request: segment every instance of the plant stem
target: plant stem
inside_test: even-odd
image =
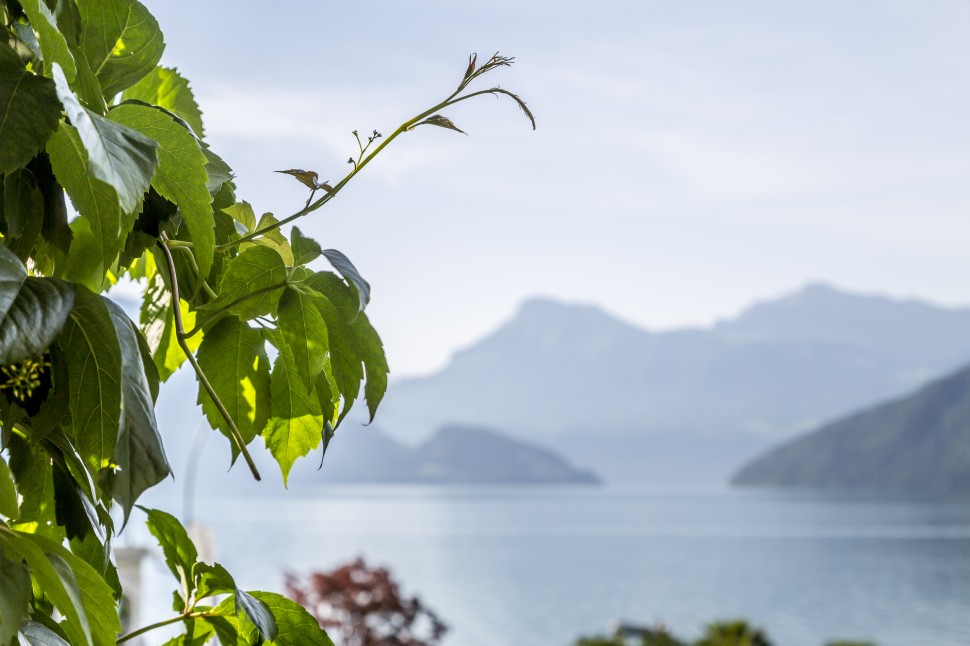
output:
[[[200,611],[182,614],[141,628],[121,636],[117,640],[116,644],[121,644],[152,630],[185,620],[190,619],[212,616],[218,616],[213,613]]]
[[[208,380],[195,358],[194,354],[187,344],[182,320],[177,278],[173,257],[163,239],[158,245],[166,258],[170,276],[173,304],[173,314],[175,323],[177,340],[183,352],[195,371],[199,380],[214,403],[229,427],[231,437],[245,460],[255,479],[259,481],[261,477],[257,468],[235,423]]]
[[[417,123],[442,109],[472,96],[494,92],[491,90],[478,92],[456,99],[457,92],[438,104],[403,123],[388,136],[364,158],[341,180],[325,195],[316,201],[293,214],[279,221],[234,240],[214,247],[217,252],[224,252],[233,247],[270,232],[318,209],[329,201],[357,174],[375,157],[399,135],[410,130]]]
[[[196,334],[207,324],[224,314],[236,305],[247,300],[271,291],[278,289],[283,289],[287,287],[289,283],[285,280],[284,282],[257,289],[238,298],[203,317],[199,321],[193,329],[184,334],[186,338],[190,338]]]

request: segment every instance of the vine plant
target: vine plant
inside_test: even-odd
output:
[[[346,176],[331,185],[312,170],[285,170],[311,190],[305,205],[286,217],[257,216],[248,202],[237,200],[231,168],[205,143],[202,116],[187,81],[174,69],[158,65],[165,45],[157,22],[138,0],[0,0],[0,513],[0,644],[121,644],[162,625],[181,623],[185,632],[168,643],[201,645],[217,637],[222,644],[330,644],[329,638],[305,610],[278,594],[240,591],[224,567],[202,563],[180,522],[162,510],[143,510],[177,583],[172,619],[122,635],[117,608],[123,593],[110,551],[116,518],[126,523],[141,494],[171,474],[153,410],[160,385],[187,360],[199,382],[198,401],[210,425],[228,437],[233,463],[240,454],[255,479],[261,478],[249,449],[260,436],[286,477],[295,460],[326,444],[361,395],[372,419],[386,388],[388,369],[380,339],[365,314],[371,289],[347,257],[286,226],[322,208],[395,139],[425,124],[461,131],[439,111],[485,93],[513,98],[535,127],[533,116],[517,95],[496,86],[472,91],[472,82],[513,60],[497,54],[480,64],[473,54],[455,92],[384,136],[377,132],[360,140]],[[103,293],[123,276],[141,281],[145,289],[137,324]],[[325,258],[335,271],[314,271],[307,264]],[[77,214],[69,218],[65,192]]]

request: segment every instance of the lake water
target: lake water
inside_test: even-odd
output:
[[[604,633],[613,618],[649,625],[661,621],[677,634],[695,637],[706,620],[744,616],[767,630],[778,646],[818,646],[833,638],[871,639],[883,646],[965,646],[970,643],[970,503],[891,500],[855,495],[696,488],[620,487],[518,487],[330,486],[314,491],[294,491],[285,496],[203,497],[196,501],[196,516],[214,529],[219,559],[244,587],[280,590],[282,572],[304,573],[337,565],[358,555],[390,568],[407,593],[418,593],[451,627],[446,645],[568,645],[580,634]],[[155,561],[147,574],[151,617],[166,617],[172,587],[162,565]]]

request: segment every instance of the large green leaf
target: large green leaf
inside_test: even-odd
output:
[[[307,390],[311,390],[316,379],[323,370],[328,358],[329,345],[326,325],[318,307],[314,302],[318,296],[304,290],[287,289],[280,300],[277,321],[283,342],[287,345],[293,357],[296,368]]]
[[[290,469],[297,459],[304,456],[320,444],[324,420],[320,403],[315,395],[307,391],[296,365],[290,347],[277,338],[279,354],[274,364],[271,379],[271,416],[262,434],[268,448],[280,466],[285,486]]]
[[[176,69],[158,66],[137,83],[123,92],[123,100],[135,99],[164,108],[172,112],[189,124],[197,136],[201,138],[204,134],[201,112],[187,80],[180,75]]]
[[[67,192],[80,215],[71,224],[73,239],[63,273],[65,277],[85,285],[93,291],[100,292],[106,283],[106,272],[113,264],[121,249],[121,234],[122,214],[117,193],[113,187],[88,172],[89,155],[77,130],[69,125],[63,123],[48,143],[47,150],[55,174]]]
[[[160,59],[165,47],[161,30],[151,13],[137,0],[87,0],[78,3],[81,13],[83,29],[81,36],[81,44],[88,62],[94,70],[106,96],[110,97],[132,85],[154,69]]]
[[[26,267],[14,253],[4,245],[0,245],[0,322],[4,318],[12,305],[27,275]]]
[[[152,535],[157,539],[165,557],[166,564],[175,577],[191,592],[191,588],[194,584],[192,577],[193,567],[198,560],[198,552],[181,523],[172,515],[162,511],[139,507],[148,515],[147,526]]]
[[[122,416],[113,460],[119,469],[115,473],[111,496],[122,505],[126,519],[137,498],[146,490],[162,481],[171,471],[158,430],[154,410],[154,401],[139,346],[140,333],[122,309],[112,301],[105,301],[120,345],[122,368]]]
[[[90,173],[113,188],[117,192],[121,208],[126,213],[133,213],[148,188],[158,162],[157,145],[155,141],[132,129],[100,116],[83,107],[69,86],[59,66],[55,63],[52,70],[58,97],[73,126],[78,132],[88,155],[87,168]],[[67,179],[59,175],[58,179],[63,183]]]
[[[0,42],[0,174],[4,174],[23,166],[41,151],[58,124],[61,110],[54,85],[50,80],[31,73],[25,69],[18,55],[4,42]]]
[[[293,251],[295,265],[305,265],[323,254],[321,246],[314,240],[303,235],[299,228],[294,226],[291,231],[291,247]]]
[[[103,299],[83,288],[78,288],[75,307],[58,341],[68,364],[70,403],[72,430],[77,449],[87,466],[96,474],[109,465],[114,455],[122,410],[122,363],[120,346],[108,309]]]
[[[15,479],[18,491],[23,499],[16,528],[21,528],[55,538],[64,538],[63,530],[55,525],[52,467],[49,457],[40,448],[31,446],[23,439],[18,436],[13,436],[8,447],[11,455],[10,467]]]
[[[70,51],[65,36],[59,31],[55,17],[45,3],[41,0],[20,0],[20,4],[27,15],[32,28],[40,35],[40,46],[44,61],[49,71],[51,63],[56,62],[61,66],[68,81],[73,82],[77,74],[77,70],[74,58]]]
[[[111,588],[92,566],[56,542],[43,536],[25,534],[24,536],[37,545],[46,555],[51,564],[58,573],[75,603],[75,607],[83,608],[83,615],[79,610],[79,615],[86,617],[94,646],[114,646],[121,629],[120,622]],[[76,590],[73,589],[71,578],[76,585]],[[33,568],[33,563],[27,562]]]
[[[42,228],[44,219],[44,199],[33,173],[23,167],[5,176],[4,180],[2,213],[6,223],[6,244],[21,260],[26,261]]]
[[[286,269],[280,256],[276,251],[264,246],[253,246],[243,251],[230,261],[219,286],[219,298],[207,305],[202,309],[213,310],[225,307],[242,320],[249,320],[259,316],[274,313],[286,282]]]
[[[27,277],[6,316],[0,323],[0,365],[10,364],[39,354],[46,350],[65,325],[75,301],[75,289],[73,284],[56,279]]]
[[[269,231],[252,241],[240,245],[240,249],[243,250],[257,246],[265,246],[275,250],[283,259],[286,266],[294,266],[294,255],[289,243],[278,227]],[[263,213],[253,231],[258,231],[278,223],[278,221],[272,213]]]
[[[28,619],[31,607],[32,593],[30,578],[28,570],[22,563],[6,558],[4,550],[0,546],[0,644],[10,644],[22,624]]]
[[[48,550],[38,544],[44,538],[34,534],[11,531],[0,525],[0,543],[9,559],[26,562],[37,585],[65,618],[62,626],[72,642],[78,644],[92,644],[92,636],[77,580],[69,567],[64,567],[65,560],[61,557],[56,559],[56,566],[47,555]],[[60,546],[52,541],[48,541],[56,553]],[[109,604],[114,607],[113,599]]]
[[[245,443],[251,442],[264,427],[268,418],[270,397],[270,378],[269,363],[261,334],[233,317],[226,317],[208,332],[198,350],[197,360],[213,388],[235,423]],[[232,435],[226,422],[200,383],[198,400],[210,424],[232,441]],[[236,444],[231,441],[234,460],[238,452]]]
[[[208,178],[206,169],[207,159],[198,142],[189,132],[164,112],[147,106],[126,104],[109,111],[109,119],[141,133],[158,143],[158,163],[151,185],[165,198],[177,204],[188,229],[188,239],[193,243],[193,253],[199,268],[201,278],[206,278],[212,265],[214,241],[214,223],[211,206],[212,198],[207,187]]]

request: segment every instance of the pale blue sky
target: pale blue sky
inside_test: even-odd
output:
[[[295,166],[316,169],[324,179],[338,180],[355,145],[349,131],[387,131],[452,91],[471,52],[513,54],[518,64],[489,79],[525,96],[540,125],[534,133],[513,103],[485,98],[447,113],[470,137],[426,127],[400,139],[330,205],[300,224],[300,228],[350,256],[374,286],[371,315],[382,334],[395,376],[427,371],[507,318],[531,294],[597,304],[626,319],[651,328],[707,324],[755,301],[789,291],[815,279],[848,288],[955,304],[970,303],[970,88],[970,5],[962,0],[741,2],[450,2],[427,0],[342,3],[166,0],[149,4],[167,37],[166,64],[176,65],[190,78],[205,114],[210,142],[238,172],[239,193],[258,210],[286,214],[299,208],[306,196],[298,183],[271,171]]]

